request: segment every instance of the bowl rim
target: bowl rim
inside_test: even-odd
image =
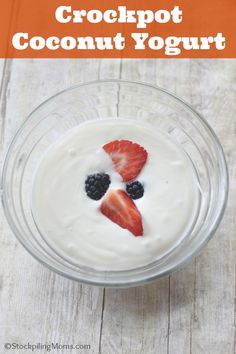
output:
[[[2,166],[0,186],[1,199],[2,205],[6,219],[11,230],[16,238],[27,251],[31,255],[38,261],[49,269],[66,278],[82,283],[101,287],[122,288],[132,287],[146,284],[168,275],[176,271],[181,268],[193,258],[197,256],[210,240],[216,231],[223,217],[227,203],[229,191],[229,175],[225,155],[220,141],[213,129],[203,116],[194,108],[188,103],[177,95],[157,85],[152,84],[140,81],[117,79],[106,79],[102,80],[97,80],[76,84],[60,91],[43,101],[28,114],[17,130],[10,142],[4,156]],[[186,108],[196,117],[203,127],[212,137],[218,152],[218,157],[221,161],[222,165],[222,170],[224,175],[222,193],[223,193],[222,200],[209,233],[201,243],[184,257],[181,260],[178,264],[158,274],[139,280],[122,281],[114,283],[110,281],[98,281],[82,279],[69,274],[55,267],[43,260],[27,246],[18,235],[18,231],[13,222],[7,207],[8,203],[4,192],[5,188],[8,164],[13,148],[18,137],[35,112],[57,97],[67,92],[83,87],[101,84],[109,84],[107,83],[120,84],[126,84],[137,85],[153,89],[165,94],[172,99]]]

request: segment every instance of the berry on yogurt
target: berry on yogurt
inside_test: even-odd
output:
[[[134,200],[142,198],[144,194],[144,188],[142,184],[138,181],[134,181],[126,185],[126,190],[128,195]]]
[[[94,200],[99,200],[104,196],[108,189],[111,182],[110,179],[109,175],[105,173],[95,173],[97,174],[92,174],[88,176],[85,182],[85,190],[88,197]]]
[[[125,191],[121,190],[112,190],[107,194],[102,202],[100,210],[104,215],[112,221],[117,224],[122,228],[129,230],[134,236],[142,236],[143,232],[142,217],[134,202],[132,200],[126,193]]]
[[[121,227],[130,231],[135,236],[142,236],[143,234],[142,217],[132,199],[138,199],[142,197],[144,193],[143,185],[138,181],[132,181],[126,187],[127,193],[121,189],[110,191],[102,202],[100,211],[113,222],[117,224]],[[120,174],[124,182],[130,181],[137,177],[145,165],[148,155],[146,150],[141,146],[128,140],[115,140],[108,143],[103,146],[104,151],[111,157],[115,170]],[[111,182],[109,175],[105,173],[97,173],[88,176],[85,182],[85,190],[88,197],[96,201],[101,199],[106,193]]]
[[[109,154],[112,160],[116,170],[122,177],[124,182],[128,182],[136,178],[139,174],[143,168],[146,162],[148,155],[147,151],[141,146],[128,140],[116,140],[104,145],[103,148],[107,154]]]

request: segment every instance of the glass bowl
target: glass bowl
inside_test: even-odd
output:
[[[226,204],[228,189],[228,177],[227,168],[222,148],[214,132],[203,118],[192,108],[180,99],[160,88],[142,83],[114,80],[107,80],[82,84],[68,89],[55,95],[36,108],[28,117],[18,131],[13,139],[6,156],[3,168],[1,185],[3,206],[7,220],[14,234],[24,247],[39,261],[49,268],[66,277],[82,282],[99,286],[116,287],[125,287],[134,286],[148,282],[171,273],[188,261],[202,249],[213,235],[222,218]],[[34,172],[38,162],[52,144],[70,129],[86,121],[105,118],[124,119],[130,119],[150,125],[152,129],[158,129],[168,134],[169,138],[179,143],[188,155],[195,168],[201,194],[198,213],[195,224],[188,235],[168,254],[151,264],[135,269],[124,271],[101,271],[73,264],[52,250],[40,235],[31,213],[31,196]]]

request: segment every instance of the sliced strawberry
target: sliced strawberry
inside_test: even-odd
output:
[[[116,171],[122,176],[124,182],[127,182],[137,177],[146,162],[148,154],[146,150],[141,146],[128,140],[115,140],[103,146],[103,148],[107,154],[109,154],[115,166]]]
[[[121,227],[128,230],[136,236],[142,236],[143,234],[142,218],[141,215],[133,201],[126,193],[125,191],[121,190],[111,190],[106,196],[103,201],[100,209],[102,213],[112,221],[117,224]]]

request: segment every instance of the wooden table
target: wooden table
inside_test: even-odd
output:
[[[11,352],[3,349],[3,343],[45,343],[58,342],[64,344],[90,344],[91,350],[63,350],[59,353],[93,353],[116,354],[120,353],[169,354],[235,354],[235,302],[236,202],[236,60],[180,60],[176,59],[154,60],[19,60],[0,61],[1,88],[1,104],[0,108],[1,120],[1,159],[12,137],[27,114],[46,98],[63,89],[80,82],[108,78],[120,78],[144,81],[162,86],[183,98],[202,113],[215,130],[223,145],[228,163],[230,176],[230,192],[228,206],[224,219],[216,234],[202,253],[183,269],[168,277],[146,286],[129,289],[103,289],[82,285],[59,276],[45,268],[32,258],[16,240],[5,220],[1,209],[0,222],[0,353]],[[18,352],[24,354],[31,351],[22,350]],[[47,353],[42,350],[35,353]]]

